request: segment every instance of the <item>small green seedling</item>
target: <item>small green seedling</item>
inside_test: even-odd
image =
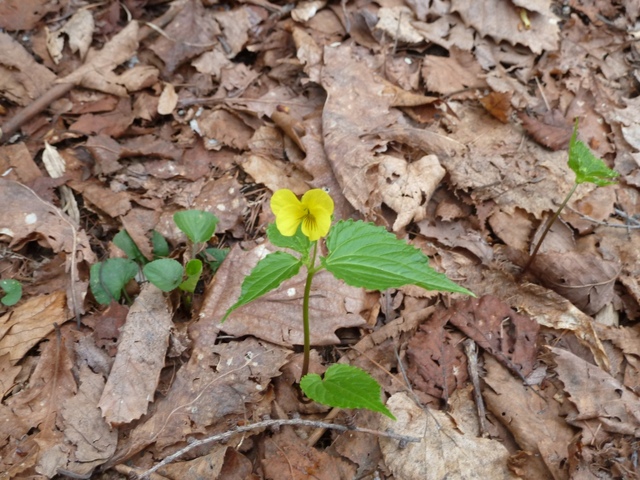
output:
[[[301,389],[311,399],[334,407],[345,408],[364,408],[376,411],[396,419],[380,400],[380,385],[366,372],[351,365],[337,364],[328,367],[323,380],[317,374],[308,374],[310,349],[309,301],[313,276],[324,268],[349,285],[374,290],[383,290],[412,284],[428,289],[474,295],[428,266],[428,257],[423,252],[376,225],[360,221],[339,221],[331,227],[334,204],[330,196],[321,189],[310,190],[299,200],[289,189],[275,191],[270,205],[277,220],[267,228],[267,235],[273,245],[297,252],[298,256],[281,251],[271,253],[261,260],[243,282],[239,299],[227,311],[221,321],[225,321],[231,312],[275,289],[284,281],[296,275],[302,266],[306,267],[307,273],[302,309],[304,350]],[[317,265],[318,240],[326,236],[327,256],[321,256]]]
[[[6,306],[12,306],[18,303],[22,296],[22,285],[17,280],[11,279],[6,279],[4,280],[0,280],[0,289],[5,293],[0,300],[1,303]]]
[[[576,117],[573,133],[570,140],[568,156],[568,165],[576,176],[573,186],[559,207],[551,218],[547,223],[527,263],[523,269],[522,274],[528,270],[536,256],[548,232],[574,193],[578,185],[584,183],[592,183],[598,186],[604,186],[616,183],[612,180],[619,176],[619,173],[607,167],[603,161],[595,156],[587,146],[581,141],[577,139],[578,125],[578,120]]]
[[[189,300],[195,289],[203,271],[203,261],[194,257],[198,255],[203,256],[214,272],[226,255],[227,249],[204,248],[214,233],[218,220],[212,213],[198,210],[188,210],[174,213],[174,221],[178,227],[187,237],[191,246],[190,257],[184,268],[181,263],[168,257],[170,253],[168,242],[157,232],[153,231],[152,240],[154,260],[150,261],[144,256],[126,230],[120,231],[113,239],[114,244],[124,252],[128,258],[114,258],[92,265],[90,273],[90,285],[95,298],[101,304],[107,304],[112,300],[119,301],[127,283],[139,274],[140,266],[146,279],[163,291],[168,292],[178,289],[187,293]]]

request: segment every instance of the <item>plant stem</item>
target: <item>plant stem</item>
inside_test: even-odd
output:
[[[314,248],[310,264],[307,267],[307,277],[305,287],[303,302],[303,323],[304,341],[303,362],[301,378],[308,373],[310,356],[310,335],[309,312],[309,302],[311,286],[313,277],[316,272],[315,266],[315,262],[317,251],[317,242],[314,243]]]
[[[533,251],[529,258],[529,259],[522,271],[522,275],[527,272],[533,261],[539,249],[551,227],[559,216],[564,207],[565,207],[578,186],[578,183],[574,183],[573,187],[567,195],[564,200],[560,206],[548,222]]]

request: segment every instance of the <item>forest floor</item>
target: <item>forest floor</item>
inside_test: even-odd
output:
[[[0,276],[20,282],[23,294],[15,306],[0,305],[0,478],[127,478],[149,474],[156,479],[327,479],[639,479],[640,396],[640,4],[635,0],[484,0],[399,0],[311,1],[288,4],[267,1],[131,0],[90,3],[77,0],[5,0],[0,5]],[[312,372],[322,373],[330,363],[345,362],[366,369],[382,386],[383,400],[398,420],[365,410],[336,410],[300,399],[302,273],[219,323],[227,308],[237,300],[244,276],[273,247],[266,238],[272,192],[285,187],[300,195],[312,188],[325,188],[335,201],[335,219],[364,219],[382,226],[428,254],[432,267],[476,294],[476,298],[406,287],[380,292],[348,287],[325,272],[316,277],[311,294]],[[153,258],[160,234],[169,243],[169,256],[182,264],[193,256],[172,215],[187,208],[212,212],[220,221],[207,246],[228,254],[222,262],[206,256],[205,272],[190,302],[178,290],[166,294],[144,282],[129,281],[125,298],[101,306],[90,288],[90,267],[109,258],[126,257],[113,238],[124,229],[140,251],[142,264]],[[575,183],[566,152],[577,117],[580,139],[621,176],[611,186],[580,185],[527,272],[522,270],[545,223]],[[348,432],[304,425],[305,420],[349,426]],[[385,431],[421,439],[408,443],[384,436]],[[297,425],[253,426],[266,420],[290,420]]]

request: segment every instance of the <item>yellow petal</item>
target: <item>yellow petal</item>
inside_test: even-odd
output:
[[[276,216],[276,226],[279,232],[284,236],[294,236],[301,222],[307,215],[307,211],[298,201],[298,205],[288,205],[281,208]]]
[[[271,210],[273,211],[274,215],[278,216],[280,211],[284,208],[288,206],[296,205],[300,205],[301,203],[296,196],[291,190],[287,189],[282,189],[275,191],[272,197],[270,203]]]
[[[332,198],[328,193],[321,189],[313,189],[306,192],[303,196],[301,202],[304,205],[312,212],[315,208],[319,208],[323,209],[328,212],[328,215],[331,216],[334,210],[334,203]]]
[[[302,221],[302,233],[308,237],[310,241],[315,241],[322,237],[326,236],[329,230],[331,221],[329,215],[324,215],[320,220],[309,213]]]

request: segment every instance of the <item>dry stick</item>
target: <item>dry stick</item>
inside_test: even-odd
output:
[[[65,81],[65,77],[52,87],[36,100],[21,110],[4,124],[0,130],[0,144],[7,142],[13,134],[17,132],[20,128],[23,125],[48,107],[53,102],[68,93],[76,84]],[[171,21],[185,4],[185,0],[177,0],[169,9],[165,14],[158,18],[154,24],[155,27],[163,27]],[[138,41],[141,41],[156,30],[148,26],[141,28],[138,34]]]
[[[486,413],[480,387],[478,368],[477,344],[472,339],[468,338],[463,343],[468,362],[468,370],[472,383],[474,391],[474,396],[479,419],[480,432],[482,437],[487,437],[488,433],[485,420]]]
[[[351,427],[323,422],[299,419],[278,419],[259,422],[250,425],[238,427],[233,430],[195,441],[173,454],[167,457],[158,464],[140,475],[139,478],[146,478],[150,475],[183,455],[193,449],[209,443],[226,440],[235,435],[241,433],[264,428],[284,426],[288,425],[295,426],[306,426],[318,428],[334,429],[340,431],[352,431],[366,433],[377,436],[395,439],[405,443],[408,442],[414,442],[419,443],[422,439],[417,437],[407,436],[394,433],[358,427]]]

